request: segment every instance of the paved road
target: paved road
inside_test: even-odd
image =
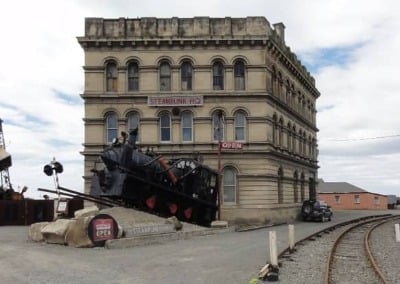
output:
[[[167,242],[163,244],[122,249],[112,249],[96,248],[84,249],[57,245],[36,243],[29,241],[27,235],[28,227],[12,226],[0,227],[0,283],[75,283],[138,283],[142,284],[153,283],[208,283],[212,284],[231,283],[248,283],[251,278],[256,276],[259,270],[268,260],[268,236],[270,229],[277,232],[279,252],[287,247],[287,224],[273,227],[244,232],[232,232],[212,236],[194,237],[190,239]],[[389,213],[394,214],[400,214],[400,210],[386,211],[343,211],[335,212],[333,221],[328,223],[300,222],[295,223],[295,229],[296,239],[300,239],[313,232],[338,222],[363,216]]]

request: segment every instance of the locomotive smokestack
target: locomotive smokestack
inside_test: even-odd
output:
[[[134,147],[135,147],[138,131],[138,128],[136,126],[136,128],[130,131],[129,134],[128,143]]]

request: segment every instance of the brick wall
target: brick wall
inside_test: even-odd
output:
[[[387,209],[387,197],[383,195],[371,193],[357,192],[353,193],[318,193],[318,200],[323,200],[334,209],[352,209],[375,210],[380,210]]]

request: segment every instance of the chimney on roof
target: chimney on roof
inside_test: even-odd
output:
[[[285,43],[285,33],[284,35],[285,29],[285,25],[282,23],[275,23],[277,24],[273,24],[274,30],[275,28],[276,33],[280,39],[282,43]]]

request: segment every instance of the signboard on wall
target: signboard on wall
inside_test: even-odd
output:
[[[239,142],[220,142],[220,146],[222,150],[223,149],[241,150],[243,149],[243,144]]]
[[[203,100],[203,96],[149,96],[147,102],[148,106],[199,106],[203,105],[204,101]]]

